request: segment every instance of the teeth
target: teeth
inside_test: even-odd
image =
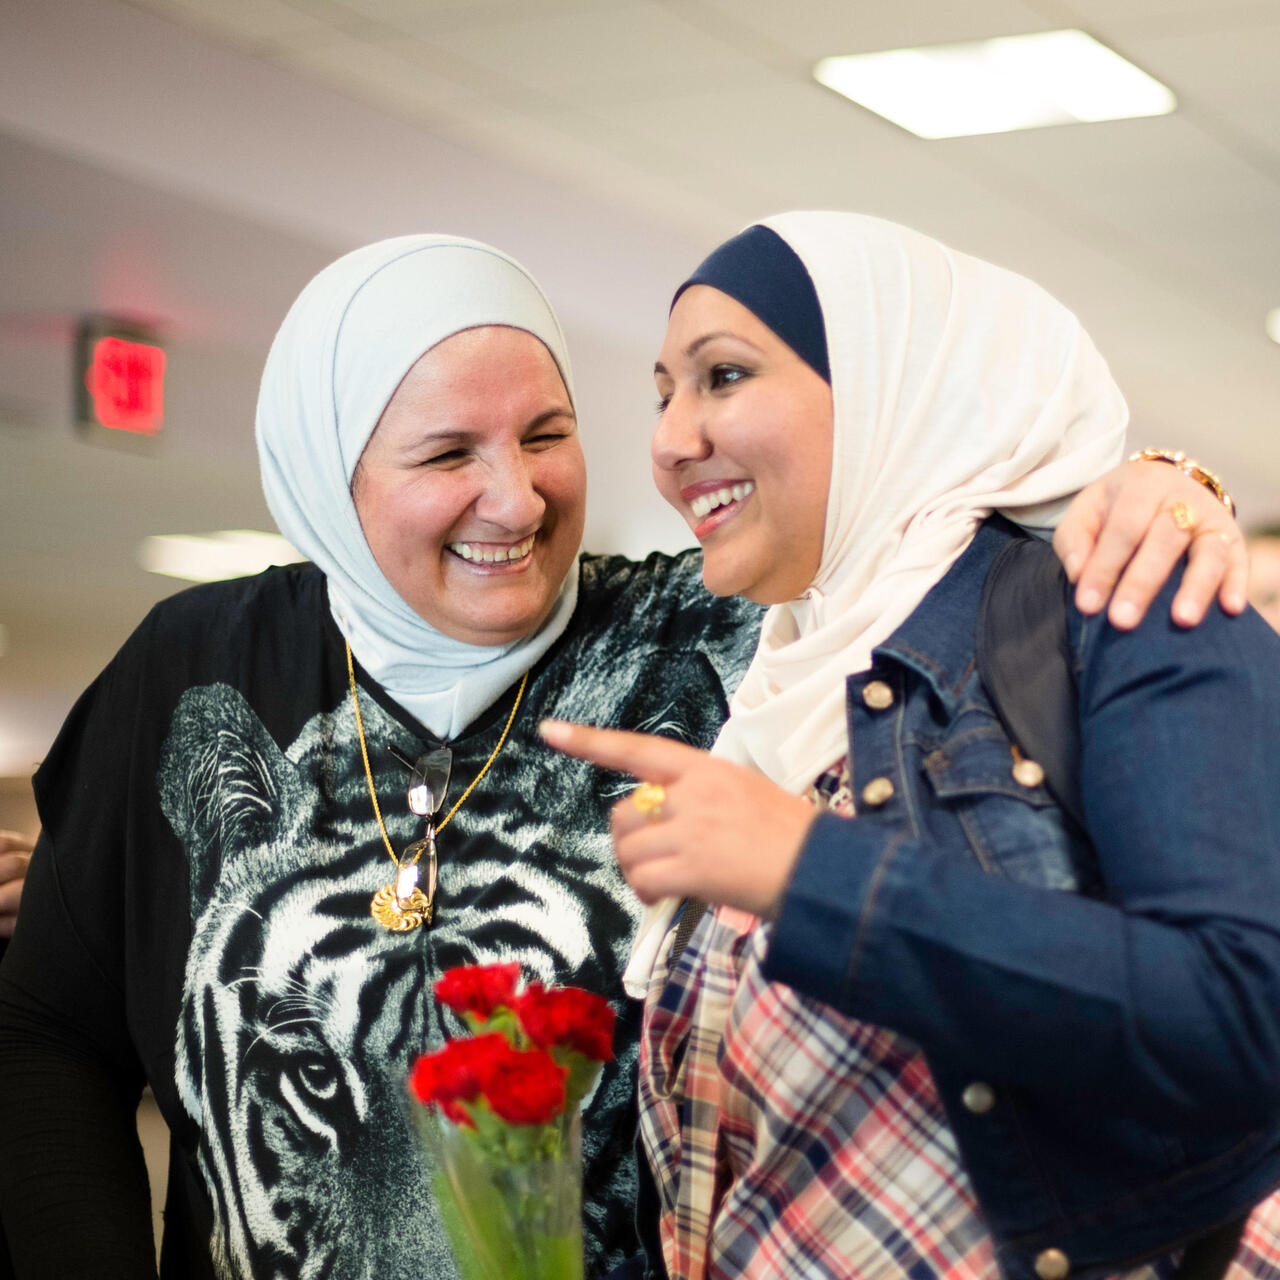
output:
[[[702,495],[692,500],[690,507],[694,517],[700,519],[719,507],[727,505],[732,501],[740,501],[754,492],[754,483],[749,481],[734,484]]]
[[[463,542],[448,544],[449,548],[463,559],[476,563],[503,563],[517,561],[528,555],[534,546],[535,536],[531,535],[520,543],[508,548],[477,545]]]

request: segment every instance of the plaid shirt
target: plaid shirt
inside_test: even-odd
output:
[[[827,1006],[761,977],[771,926],[724,906],[704,917],[674,968],[662,954],[649,989],[640,1060],[640,1129],[661,1203],[660,1239],[671,1280],[907,1277],[911,1280],[996,1280],[994,1254],[924,1057],[913,1043],[891,1032],[841,1016]],[[1254,1211],[1227,1280],[1280,1280],[1280,1193]],[[854,810],[844,765],[823,774],[809,795],[816,803],[847,815]],[[1172,1258],[1127,1273],[1127,1280],[1157,1280],[1174,1270]]]

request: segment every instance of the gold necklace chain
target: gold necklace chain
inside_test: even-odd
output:
[[[530,673],[526,671],[522,677],[512,708],[498,742],[479,772],[437,827],[428,827],[428,839],[411,846],[414,855],[407,864],[395,854],[382,815],[371,770],[350,645],[344,638],[346,661],[364,771],[377,824],[388,855],[399,870],[416,864],[424,849],[431,849],[431,892],[428,897],[415,888],[410,898],[400,900],[395,886],[386,886],[375,896],[372,909],[375,918],[397,933],[430,922],[434,889],[435,868],[434,835],[443,830],[490,769],[506,741],[521,703]]]

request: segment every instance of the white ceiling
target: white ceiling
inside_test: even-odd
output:
[[[22,772],[43,750],[70,700],[167,584],[134,568],[131,547],[142,534],[265,524],[250,436],[255,380],[274,326],[305,278],[337,252],[380,235],[433,228],[494,240],[530,264],[561,308],[574,350],[591,465],[590,546],[635,551],[685,540],[646,489],[647,374],[670,289],[707,248],[752,218],[787,207],[849,207],[898,219],[1038,278],[1080,313],[1114,368],[1135,412],[1134,443],[1180,444],[1223,471],[1250,517],[1280,514],[1280,350],[1263,336],[1262,317],[1280,298],[1280,0],[1033,0],[150,0],[0,0],[0,537],[0,620],[10,639],[0,663],[0,772]],[[1181,106],[1173,117],[936,142],[919,141],[810,82],[808,69],[818,56],[1034,31],[1080,25],[1173,87]],[[70,431],[69,337],[77,314],[100,307],[150,314],[170,337],[169,435],[159,456],[143,458],[86,445]]]

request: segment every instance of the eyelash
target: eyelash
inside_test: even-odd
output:
[[[729,364],[718,364],[711,368],[708,375],[710,390],[715,391],[721,390],[728,386],[733,386],[753,376],[752,371],[741,366]],[[659,398],[654,407],[656,414],[661,417],[670,403],[671,395]],[[727,380],[725,375],[735,375]]]
[[[721,389],[727,385],[735,385],[739,382],[751,376],[750,371],[740,366],[729,364],[719,364],[712,367],[709,373],[709,380],[712,390]],[[726,375],[738,375],[727,381]]]
[[[454,449],[441,454],[430,457],[423,460],[423,465],[430,466],[441,464],[448,464],[462,460],[468,455],[465,449]],[[566,438],[569,433],[553,432],[535,434],[524,441],[526,445],[535,444],[552,445]]]

